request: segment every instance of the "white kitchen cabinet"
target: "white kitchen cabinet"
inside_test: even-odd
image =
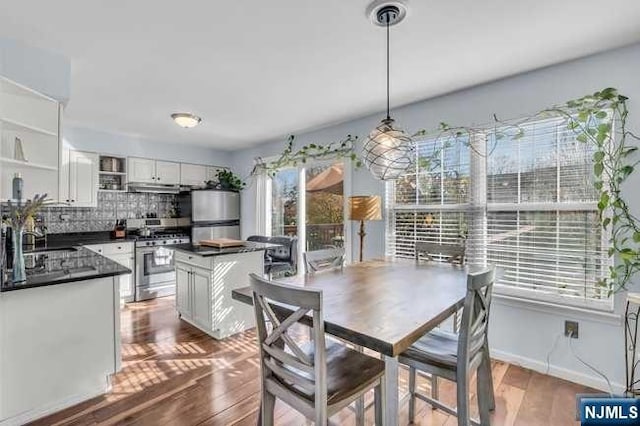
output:
[[[133,271],[135,267],[134,246],[132,242],[109,243],[88,245],[82,246],[108,258]],[[130,302],[134,300],[135,290],[135,278],[133,273],[118,276],[120,284],[120,297],[123,302]]]
[[[127,160],[127,178],[129,183],[153,183],[167,185],[178,185],[180,182],[180,163],[167,161],[163,161],[136,157],[129,157]]]
[[[127,177],[129,182],[144,183],[155,183],[156,169],[156,161],[152,159],[139,158],[135,157],[129,157],[127,160]]]
[[[157,183],[168,185],[178,185],[180,182],[180,163],[164,161],[156,161],[156,173],[155,177]]]
[[[60,186],[59,191],[60,197],[60,201],[67,203],[72,207],[97,207],[98,177],[98,155],[95,153],[72,150],[64,150],[63,152],[60,170]]]
[[[212,287],[212,275],[210,270],[194,267],[191,272],[191,276],[193,292],[193,310],[192,314],[195,323],[202,327],[213,329],[214,327],[212,315],[212,299],[211,295]]]
[[[252,308],[232,299],[232,290],[249,285],[249,273],[261,274],[264,266],[264,251],[233,253],[211,256],[202,256],[176,249],[175,255],[176,275],[176,307],[181,319],[193,325],[216,339],[222,339],[253,327],[255,322]]]
[[[189,318],[192,316],[192,286],[191,275],[192,267],[186,264],[176,263],[175,270],[176,268],[176,309],[180,315]]]
[[[205,181],[209,180],[208,177],[208,168],[207,166],[192,164],[182,163],[180,169],[181,167],[180,178],[180,185],[184,186],[199,187],[204,186]]]

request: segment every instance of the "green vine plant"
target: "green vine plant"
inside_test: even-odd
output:
[[[340,141],[323,144],[312,143],[305,145],[295,151],[294,148],[295,135],[289,135],[285,148],[277,159],[267,163],[263,163],[262,167],[266,169],[269,175],[274,176],[280,168],[295,167],[313,160],[346,160],[351,162],[356,169],[362,167],[362,162],[356,151],[357,136],[348,135]]]
[[[609,276],[599,281],[598,285],[608,290],[608,295],[627,288],[631,280],[640,269],[640,220],[632,213],[622,192],[623,184],[635,170],[640,161],[633,159],[638,147],[633,145],[640,138],[627,128],[628,109],[626,96],[619,94],[615,88],[607,88],[592,94],[569,101],[562,105],[546,109],[517,121],[505,122],[493,115],[495,142],[506,136],[515,141],[525,136],[526,130],[523,125],[537,118],[564,117],[568,129],[575,133],[577,142],[594,145],[593,163],[594,187],[598,196],[597,206],[602,229],[609,237],[608,257],[614,259],[613,265],[609,267]],[[272,177],[280,168],[297,166],[313,159],[348,159],[357,167],[361,167],[363,163],[356,149],[357,136],[347,135],[343,140],[323,145],[311,143],[294,151],[294,136],[289,137],[285,149],[277,160],[263,165]],[[496,146],[488,147],[486,153],[478,152],[470,141],[473,135],[487,133],[487,127],[452,126],[442,121],[435,131],[419,130],[411,136],[415,139],[427,137],[435,141],[434,148],[428,155],[420,153],[417,166],[424,171],[433,171],[440,166],[441,152],[457,143],[465,144],[481,156],[490,156]]]

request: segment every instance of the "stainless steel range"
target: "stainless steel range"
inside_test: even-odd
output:
[[[173,246],[190,242],[188,231],[182,231],[178,226],[180,222],[176,219],[137,219],[127,220],[128,235],[135,234],[135,258],[136,282],[135,301],[141,301],[175,294],[175,287],[176,277]]]

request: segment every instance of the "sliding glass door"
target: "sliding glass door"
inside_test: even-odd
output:
[[[307,164],[303,167],[295,168],[287,168],[279,170],[272,179],[270,199],[271,203],[271,236],[297,236],[299,241],[298,245],[300,253],[330,247],[343,247],[345,243],[345,183],[344,166],[342,161]]]

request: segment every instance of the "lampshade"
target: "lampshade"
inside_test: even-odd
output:
[[[350,199],[349,220],[369,221],[376,220],[382,220],[381,197],[379,196],[352,196]]]
[[[363,160],[365,165],[372,174],[377,178],[381,180],[393,180],[398,178],[413,165],[413,155],[414,149],[411,138],[407,133],[400,129],[394,128],[394,120],[390,118],[385,118],[370,134],[363,148]]]

